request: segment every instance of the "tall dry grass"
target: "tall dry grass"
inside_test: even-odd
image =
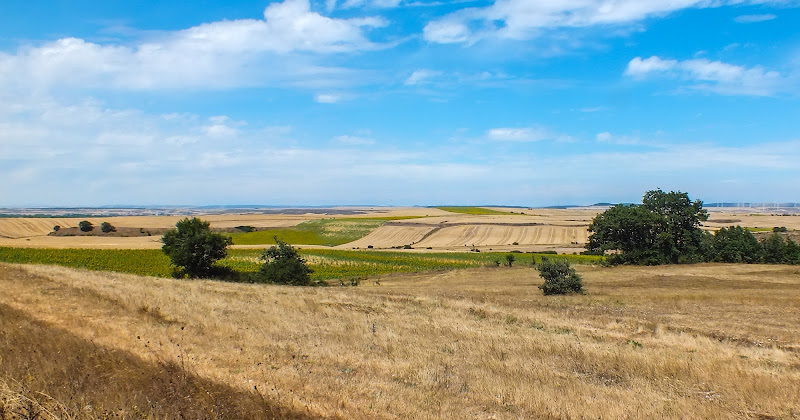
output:
[[[579,267],[588,293],[582,296],[541,297],[535,270],[526,267],[466,270],[434,274],[391,276],[358,287],[298,288],[171,280],[82,271],[43,266],[0,265],[1,303],[18,312],[106,349],[121,349],[150,365],[168,362],[201,378],[241,392],[251,392],[288,412],[324,417],[366,418],[800,418],[800,272],[793,266],[714,265],[657,267]]]

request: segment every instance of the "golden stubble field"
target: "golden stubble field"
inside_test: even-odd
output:
[[[788,266],[706,264],[683,266],[610,268],[579,266],[587,291],[585,295],[545,298],[536,287],[541,281],[531,267],[491,268],[427,274],[389,276],[354,287],[300,288],[152,278],[42,266],[0,265],[0,270],[0,312],[14,311],[16,323],[40,323],[44,328],[91,343],[103,351],[123,351],[141,366],[108,374],[105,367],[48,370],[56,385],[38,376],[35,365],[22,363],[11,389],[23,388],[25,379],[59,402],[69,397],[70,385],[106,374],[113,383],[141,378],[147,365],[159,372],[172,365],[175,383],[185,383],[187,373],[204,388],[229,397],[213,401],[221,405],[239,401],[235,395],[255,396],[264,404],[238,404],[235,411],[217,410],[232,416],[303,416],[327,418],[509,418],[800,418],[800,268]],[[69,402],[90,404],[87,414],[105,408],[134,417],[118,395],[104,404],[104,386],[88,396],[72,396]],[[5,334],[5,347],[25,351]],[[17,332],[13,323],[2,327]]]
[[[517,208],[496,208],[496,210],[516,213],[507,215],[477,215],[453,213],[433,208],[413,207],[330,208],[326,214],[313,213],[301,214],[212,214],[198,217],[210,221],[214,228],[229,228],[246,225],[262,228],[287,228],[306,221],[324,218],[395,217],[417,217],[413,219],[389,221],[361,239],[336,247],[340,249],[365,248],[371,245],[378,250],[412,244],[416,250],[463,251],[473,247],[503,251],[518,250],[527,252],[555,250],[561,253],[582,252],[589,235],[587,229],[592,219],[606,208],[537,209]],[[158,249],[161,245],[160,236],[125,237],[107,236],[47,236],[56,224],[62,227],[77,227],[82,218],[0,218],[0,246],[58,248]],[[713,230],[733,225],[764,229],[784,225],[791,230],[800,230],[800,216],[782,216],[770,214],[768,209],[750,209],[710,208],[711,219],[705,223],[706,228]],[[169,229],[183,216],[120,216],[88,219],[95,227],[106,221],[117,227],[153,229]],[[352,214],[354,210],[364,213]]]

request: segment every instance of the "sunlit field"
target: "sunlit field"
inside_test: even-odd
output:
[[[800,302],[800,270],[792,266],[702,264],[685,266],[603,268],[599,266],[575,265],[584,278],[585,295],[542,297],[536,271],[528,267],[489,267],[380,277],[357,286],[300,288],[147,277],[51,266],[2,264],[0,268],[0,308],[3,332],[0,378],[4,410],[39,410],[42,419],[62,411],[79,418],[101,418],[112,412],[125,417],[172,418],[180,416],[230,418],[306,416],[332,418],[787,418],[800,417],[800,330],[796,321]],[[48,357],[20,357],[35,351]]]

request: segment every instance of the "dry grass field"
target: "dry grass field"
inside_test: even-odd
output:
[[[578,266],[588,293],[580,296],[544,297],[536,287],[541,281],[530,267],[492,268],[386,277],[354,287],[302,288],[163,279],[50,267],[0,264],[0,399],[7,413],[41,410],[41,418],[66,410],[79,418],[103,417],[110,412],[123,417],[173,418],[178,416],[220,418],[288,417],[417,419],[438,418],[800,418],[800,269],[791,266],[709,265],[610,268]]]

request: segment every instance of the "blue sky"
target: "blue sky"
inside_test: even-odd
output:
[[[305,205],[386,205],[493,204],[535,206],[640,200],[646,189],[681,190],[706,201],[800,201],[800,1],[505,0],[483,1],[387,0],[187,1],[65,1],[2,2],[0,19],[0,206],[197,205],[226,204]]]

